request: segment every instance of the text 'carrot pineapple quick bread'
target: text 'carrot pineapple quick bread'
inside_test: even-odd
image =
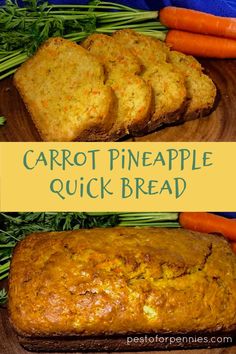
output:
[[[26,61],[17,71],[14,77],[14,82],[22,97],[43,140],[48,141],[99,140],[103,140],[113,123],[111,110],[112,110],[114,97],[112,89],[104,84],[105,79],[103,67],[97,59],[80,46],[70,41],[60,38],[51,38],[42,45],[33,57]]]
[[[123,46],[129,49],[141,62],[143,69],[141,75],[145,81],[151,85],[154,95],[154,111],[147,127],[147,132],[152,131],[163,124],[176,122],[181,118],[181,114],[184,110],[186,106],[186,99],[187,95],[186,91],[184,75],[171,64],[167,62],[169,48],[162,42],[148,36],[142,35],[132,30],[121,30],[113,33],[113,38]]]
[[[113,228],[105,229],[78,230],[69,232],[60,232],[32,234],[19,243],[14,252],[10,273],[9,296],[9,310],[11,322],[19,335],[27,337],[40,338],[46,336],[95,336],[139,333],[187,333],[227,331],[236,330],[236,258],[227,241],[217,236],[201,234],[182,230],[147,228]]]
[[[116,140],[119,138],[128,134],[134,134],[143,130],[146,126],[151,116],[152,102],[152,91],[151,86],[147,83],[139,76],[137,74],[141,73],[142,69],[140,62],[130,51],[120,44],[113,37],[102,34],[91,34],[82,44],[82,46],[99,59],[104,66],[106,71],[107,77],[106,83],[111,86],[117,98],[117,104],[116,111],[114,110],[115,119],[114,124],[108,136],[108,140]]]

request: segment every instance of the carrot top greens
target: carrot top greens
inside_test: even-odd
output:
[[[25,6],[21,8],[17,3],[12,0],[6,0],[6,4],[0,8],[0,80],[14,73],[17,67],[25,61],[29,56],[33,54],[40,44],[50,37],[60,36],[70,40],[78,42],[82,40],[92,33],[105,33],[109,34],[117,30],[124,28],[131,28],[136,30],[141,33],[150,35],[160,39],[165,39],[165,34],[163,30],[167,29],[156,20],[158,15],[157,11],[147,11],[139,10],[115,3],[96,0],[90,1],[88,5],[49,5],[46,1],[28,0],[24,0]]]
[[[5,124],[6,120],[5,117],[1,116],[0,117],[0,126]]]

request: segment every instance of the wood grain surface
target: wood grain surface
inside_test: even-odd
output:
[[[0,354],[27,354],[28,352],[21,347],[15,334],[9,322],[7,313],[6,309],[0,309]],[[213,349],[209,349],[179,350],[151,352],[145,351],[146,354],[155,354],[153,353],[166,354],[168,353],[173,354],[236,354],[236,346],[232,346],[227,348],[226,347]],[[44,354],[46,353],[40,352]]]
[[[218,107],[209,117],[203,118],[177,126],[164,128],[158,131],[140,138],[128,139],[135,141],[236,141],[236,60],[207,60],[201,61],[206,71],[212,78],[218,87],[221,97]],[[40,137],[19,95],[12,82],[12,78],[8,78],[0,82],[0,116],[3,115],[8,120],[4,127],[0,127],[0,141],[41,141]]]

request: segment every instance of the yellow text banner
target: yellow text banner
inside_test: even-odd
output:
[[[1,189],[1,211],[151,211],[236,211],[236,168],[235,164],[236,148],[236,143],[145,143],[140,143],[1,143],[0,147]]]

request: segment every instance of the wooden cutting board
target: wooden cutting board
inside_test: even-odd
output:
[[[0,354],[25,354],[29,353],[21,347],[14,332],[11,327],[9,322],[6,309],[0,309]],[[226,348],[208,349],[186,350],[163,351],[153,352],[144,352],[147,354],[156,354],[154,353],[165,354],[169,353],[172,354],[236,354],[236,346]],[[131,352],[134,353],[136,352]]]
[[[164,128],[156,132],[143,137],[129,140],[140,141],[236,141],[236,60],[207,60],[201,61],[206,71],[212,78],[218,87],[221,95],[221,100],[215,112],[208,117],[189,122],[178,126]],[[4,127],[0,127],[0,141],[41,141],[40,137],[34,126],[28,113],[19,95],[12,82],[12,78],[8,78],[0,82],[0,114],[7,118],[7,122]]]

